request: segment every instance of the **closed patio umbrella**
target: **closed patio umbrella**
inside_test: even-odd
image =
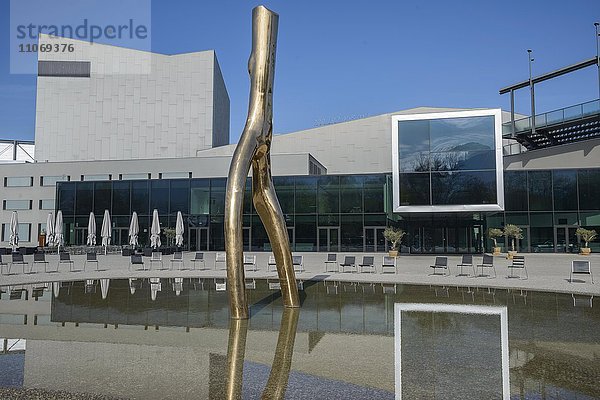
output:
[[[175,234],[176,234],[175,238],[175,242],[176,246],[181,247],[183,244],[184,224],[182,215],[180,211],[178,211],[177,216]]]
[[[64,244],[63,226],[63,222],[62,211],[58,210],[56,217],[54,229],[54,243],[58,246],[57,251],[60,252],[60,246]]]
[[[54,215],[51,211],[48,215],[46,225],[46,239],[45,237],[46,242],[45,245],[49,247],[54,245],[54,236],[55,232],[54,227]]]
[[[104,278],[100,279],[101,292],[102,298],[104,301],[107,297],[109,288],[110,281],[111,280],[107,278]]]
[[[105,254],[107,253],[107,247],[110,243],[111,237],[112,232],[111,223],[109,212],[108,210],[105,210],[102,225],[101,232],[102,242],[102,246],[104,246]]]
[[[129,229],[129,244],[134,247],[138,245],[139,225],[137,213],[134,211],[132,215],[132,217]]]
[[[9,240],[12,247],[13,252],[15,251],[19,241],[19,236],[18,219],[18,215],[17,211],[13,211],[11,216],[10,227],[10,238]]]
[[[54,297],[55,298],[57,298],[58,297],[60,292],[61,282],[53,282],[52,285],[52,289]]]
[[[90,212],[89,218],[88,227],[87,246],[95,246],[96,244],[96,226],[95,217],[93,212]]]
[[[160,235],[160,225],[158,212],[155,208],[153,211],[152,223],[151,228],[151,238],[150,236],[151,247],[155,249],[161,246]]]
[[[135,294],[136,290],[135,284],[134,283],[136,278],[129,278],[129,286],[131,295]]]
[[[151,298],[152,301],[155,301],[157,297],[157,293],[162,290],[162,286],[160,278],[150,278]]]

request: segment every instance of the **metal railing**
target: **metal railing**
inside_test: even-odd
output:
[[[540,128],[580,119],[597,114],[600,114],[600,99],[591,101],[548,112],[541,114],[535,115],[535,127]],[[514,120],[515,129],[515,133],[531,130],[531,117]],[[502,131],[503,135],[508,135],[512,134],[512,121],[502,124]]]

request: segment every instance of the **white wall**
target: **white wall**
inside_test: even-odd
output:
[[[197,151],[228,143],[229,133],[229,98],[213,50],[175,55],[165,55],[63,38],[52,38],[42,35],[39,43],[73,44],[74,52],[39,52],[39,59],[45,61],[91,61],[91,77],[37,77],[36,125],[35,129],[36,161],[106,160],[181,157],[194,156]]]

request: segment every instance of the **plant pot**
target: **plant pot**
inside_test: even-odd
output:
[[[587,247],[583,247],[581,248],[580,249],[580,255],[590,255],[591,251],[591,248]]]
[[[493,255],[500,255],[501,251],[501,247],[494,247],[493,250]]]
[[[398,251],[396,250],[389,250],[389,256],[392,257],[397,257],[398,255]]]
[[[508,251],[507,255],[507,259],[513,259],[513,258],[517,253],[517,251]]]

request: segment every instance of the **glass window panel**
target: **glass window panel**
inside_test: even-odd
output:
[[[185,178],[189,178],[191,173],[187,172],[162,172],[161,174],[161,178],[164,179],[170,179]]]
[[[339,176],[322,176],[318,178],[317,200],[318,198],[318,213],[322,214],[331,213],[339,213]]]
[[[525,212],[525,213],[506,212],[506,224],[523,225],[529,225],[529,214]],[[499,227],[503,227],[501,226],[496,226]]]
[[[339,214],[328,214],[326,215],[319,215],[318,218],[318,225],[321,226],[339,226]]]
[[[578,181],[580,210],[600,210],[600,169],[584,169],[578,171]]]
[[[76,199],[75,214],[80,215],[86,215],[93,211],[93,202],[94,198],[93,193],[93,183],[89,182],[79,182],[77,185],[77,194]]]
[[[252,193],[252,180],[249,176],[246,181],[245,185],[244,196],[244,202],[243,213],[246,214],[253,214],[254,212]]]
[[[340,176],[340,190],[341,212],[344,213],[358,213],[362,212],[363,195],[362,191],[364,177],[360,176]]]
[[[41,179],[41,186],[55,186],[56,182],[63,181],[68,181],[68,177],[67,175],[64,175],[60,176],[42,176]]]
[[[33,178],[31,177],[6,177],[5,180],[5,186],[8,187],[25,187],[32,186]]]
[[[431,153],[430,158],[430,167],[432,171],[444,171],[467,170],[495,169],[495,151],[467,151],[457,152],[449,152]]]
[[[530,227],[531,250],[534,252],[554,252],[554,231],[552,227]]]
[[[94,182],[94,194],[93,192],[94,199],[94,211],[95,215],[103,215],[104,210],[111,210],[111,196],[112,198],[111,182]]]
[[[552,180],[551,171],[528,171],[529,199],[529,207],[531,211],[537,211],[552,210]]]
[[[552,227],[553,225],[553,217],[552,213],[543,213],[533,212],[531,213],[530,214],[530,225],[533,227]]]
[[[414,121],[399,121],[398,129],[399,141],[398,139],[399,149],[399,166],[400,172],[420,172],[429,171],[428,157],[430,149],[430,143],[429,132],[430,126],[428,120],[418,120]]]
[[[190,183],[188,178],[184,180],[172,180],[170,183],[170,213],[175,214],[180,210],[184,215],[189,213],[189,203]]]
[[[149,182],[151,187],[150,196],[150,208],[153,213],[154,209],[158,210],[159,216],[164,214],[168,214],[169,208],[169,181],[157,180],[153,180]]]
[[[387,223],[387,216],[384,214],[365,214],[364,217],[364,225],[367,226],[383,226],[385,227]]]
[[[30,200],[5,200],[5,210],[28,210],[31,208],[30,205]]]
[[[75,205],[75,183],[62,183],[58,182],[57,185],[57,189],[58,209],[62,210],[63,214],[73,214]]]
[[[364,236],[363,227],[363,220],[362,215],[354,214],[349,214],[345,215],[341,215],[340,230],[341,228],[341,251],[355,251],[362,252],[364,245],[363,240]]]
[[[478,117],[448,118],[429,120],[430,128],[431,152],[483,151],[495,149],[494,141],[495,137],[494,116],[482,116]]]
[[[211,215],[210,219],[209,250],[214,251],[221,251],[225,250],[225,233],[223,230],[223,225],[225,222],[222,216],[215,217]]]
[[[199,180],[195,179],[190,182],[191,188],[191,205],[190,210],[191,214],[201,214],[205,215],[210,213],[210,180],[207,179],[203,180]]]
[[[296,209],[296,213],[316,213],[317,210],[316,205],[317,183],[317,178],[313,177],[296,177],[295,182],[295,186],[296,200],[295,205]]]
[[[554,210],[577,210],[577,170],[552,170],[553,178],[553,184],[554,206]]]
[[[559,213],[554,213],[554,223],[558,225],[578,225],[579,221],[577,212],[557,212]]]
[[[121,180],[141,180],[149,178],[149,174],[147,173],[132,173],[128,174],[122,174],[121,176]]]
[[[528,211],[527,175],[526,171],[508,171],[504,173],[504,187],[505,209],[508,211]]]
[[[296,215],[295,220],[296,251],[316,251],[317,241],[317,224],[316,215]]]
[[[471,172],[437,173],[432,173],[431,177],[432,181],[432,197],[434,205],[480,204],[496,204],[496,176],[494,171],[473,171]]]
[[[131,181],[131,212],[137,212],[138,216],[150,214],[149,205],[149,181]]]
[[[18,223],[18,230],[19,242],[26,242],[30,241],[31,224],[23,223]],[[2,241],[8,242],[10,239],[10,223],[1,224],[3,229],[2,235]]]
[[[430,173],[413,173],[411,174],[400,174],[400,206],[419,205],[430,205]]]
[[[130,182],[120,181],[113,182],[112,201],[112,215],[127,215],[131,214],[130,209],[130,197],[131,193],[130,186]]]
[[[43,210],[54,210],[55,206],[55,200],[53,199],[44,199],[40,200],[40,209]]]
[[[110,175],[108,174],[95,174],[91,175],[84,175],[83,180],[86,181],[99,181],[110,180]]]
[[[226,179],[211,179],[210,205],[210,215],[220,215],[224,214],[225,206],[225,199]]]
[[[586,227],[598,225],[600,225],[600,212],[595,212],[591,213],[587,212],[589,213],[581,213],[581,226]],[[597,232],[600,233],[600,229],[597,230]]]
[[[364,189],[364,213],[380,213],[385,211],[384,207],[386,192],[386,178],[382,175],[375,176],[365,176],[363,185]]]
[[[294,214],[294,178],[288,177],[274,177],[273,179],[275,188],[283,214]]]

